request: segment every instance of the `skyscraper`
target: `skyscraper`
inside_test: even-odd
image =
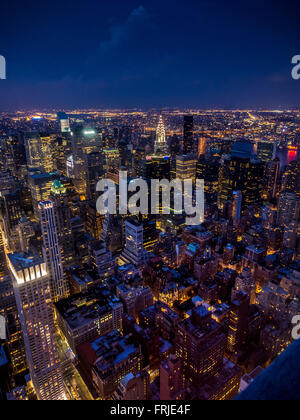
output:
[[[277,224],[281,226],[287,226],[290,222],[294,220],[298,220],[300,211],[300,198],[297,197],[296,194],[286,192],[282,192],[279,197],[278,207],[278,211]]]
[[[39,134],[35,132],[30,132],[32,133],[27,133],[25,136],[25,147],[27,164],[29,169],[41,169],[42,167],[42,156],[41,141],[40,136]]]
[[[166,144],[166,133],[162,115],[160,115],[158,124],[156,132],[156,138],[154,148],[154,152],[156,156],[166,156],[169,154],[167,142]]]
[[[219,206],[222,208],[227,201],[231,200],[233,191],[241,191],[243,197],[242,208],[253,205],[258,205],[262,199],[262,189],[264,174],[264,163],[252,156],[253,145],[251,143],[243,142],[238,142],[234,144],[232,154],[231,156],[227,155],[224,160],[219,173],[219,197],[218,195]]]
[[[196,153],[196,150],[194,142],[194,134],[193,136],[194,128],[194,119],[192,115],[188,115],[184,116],[184,145],[183,149],[184,154]]]
[[[234,224],[237,227],[240,221],[242,205],[242,195],[241,191],[235,191],[234,190],[233,195],[232,215],[232,216]]]
[[[228,346],[228,350],[232,353],[236,353],[245,345],[246,341],[246,337],[248,326],[248,320],[250,299],[248,295],[241,291],[234,291],[233,293],[230,313],[229,316],[229,323]]]
[[[257,145],[257,157],[264,162],[268,163],[276,158],[276,144],[275,142],[259,141]]]
[[[280,171],[280,161],[277,157],[276,159],[268,163],[266,167],[265,173],[265,177],[263,194],[263,198],[270,201],[276,197],[278,179]]]
[[[61,400],[65,399],[62,375],[57,352],[55,336],[53,335],[54,327],[54,316],[51,302],[50,281],[45,262],[38,256],[30,254],[16,254],[8,254],[10,271],[22,330],[24,338],[25,350],[32,382],[39,400]]]
[[[138,266],[144,263],[145,259],[145,255],[143,233],[143,224],[138,222],[135,218],[130,218],[125,221],[125,232],[126,242],[122,257],[125,261],[133,264]]]
[[[58,241],[57,227],[55,217],[54,204],[50,201],[46,201],[44,202],[40,202],[39,207],[39,215],[43,238],[43,249],[44,259],[47,265],[50,279],[51,279],[51,295],[54,302],[56,302],[68,296],[68,289],[66,280],[64,276],[61,251]]]

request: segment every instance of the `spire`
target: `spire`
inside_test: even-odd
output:
[[[158,155],[167,155],[168,153],[168,147],[166,141],[166,133],[164,123],[162,116],[163,115],[160,115],[158,124],[156,132],[155,150],[155,154]]]

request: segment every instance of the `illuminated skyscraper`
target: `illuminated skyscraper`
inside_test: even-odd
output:
[[[71,211],[69,205],[69,196],[67,188],[59,180],[55,180],[52,185],[51,189],[50,198],[54,205],[56,228],[57,229],[58,241],[62,248],[62,260],[64,267],[69,266],[73,264],[73,254],[74,250],[72,234],[71,223],[71,217],[72,219]]]
[[[248,326],[248,320],[250,299],[248,295],[241,291],[234,291],[232,297],[231,309],[230,311],[229,322],[228,345],[227,344],[228,351],[232,353],[237,353],[245,345],[246,341],[247,332]]]
[[[207,157],[201,155],[198,161],[197,168],[197,179],[204,179],[205,197],[206,200],[209,205],[217,205],[218,196],[219,178],[219,170],[220,166],[219,159],[212,157]]]
[[[60,124],[61,132],[64,133],[70,133],[71,131],[70,126],[70,122],[68,117],[66,113],[62,112],[61,112],[57,114],[58,120]]]
[[[42,158],[42,152],[40,135],[35,132],[31,132],[33,133],[27,133],[25,136],[25,147],[27,164],[29,169],[41,169],[43,165]]]
[[[240,221],[242,205],[242,195],[241,191],[234,191],[233,193],[233,197],[232,216],[234,223],[234,225],[237,227]]]
[[[258,160],[251,154],[253,146],[252,144],[245,142],[238,142],[234,144],[233,151],[231,156],[226,156],[221,167],[219,175],[219,193],[218,200],[220,208],[223,208],[224,204],[232,198],[233,191],[242,191],[243,200],[242,207],[244,208],[248,206],[261,204],[262,198],[262,190],[264,175],[264,163]]]
[[[176,161],[176,177],[182,181],[191,179],[194,181],[196,180],[196,176],[197,162],[196,158],[194,155],[188,154],[190,155],[183,155],[177,156]]]
[[[65,399],[62,375],[58,357],[55,338],[53,334],[54,326],[54,317],[51,299],[50,284],[45,262],[38,256],[23,253],[25,254],[9,254],[9,264],[18,311],[25,344],[25,350],[32,382],[39,400],[61,400]]]
[[[281,226],[287,226],[290,222],[294,220],[298,220],[300,211],[300,199],[294,193],[282,192],[279,197],[278,210],[277,224]]]
[[[85,128],[79,125],[74,132],[72,139],[72,152],[74,164],[74,185],[78,194],[84,197],[88,196],[87,195],[87,182],[88,177],[87,173],[88,169],[87,160],[87,155],[94,152],[98,152],[100,145],[100,141],[98,133],[96,130],[89,128]]]
[[[193,133],[194,127],[194,119],[192,115],[188,115],[184,116],[184,154],[196,153],[196,148],[194,142],[194,137]]]
[[[264,162],[268,163],[276,158],[276,143],[274,142],[270,142],[262,141],[257,143],[257,157]]]
[[[125,221],[125,232],[126,242],[122,257],[126,262],[134,264],[135,266],[139,266],[145,262],[145,255],[143,233],[143,224],[138,222],[135,218],[131,218]]]
[[[56,302],[68,296],[68,289],[66,280],[64,276],[61,251],[58,241],[58,237],[55,217],[54,204],[50,201],[46,201],[39,204],[39,216],[41,224],[43,239],[43,249],[44,259],[47,264],[50,280],[52,300]]]
[[[155,155],[162,156],[167,156],[169,155],[168,146],[166,142],[166,133],[164,124],[162,116],[160,115],[158,124],[156,132],[156,139],[154,147],[154,151]]]
[[[288,166],[283,176],[282,185],[282,190],[286,191],[287,192],[295,193],[299,198],[300,196],[300,160],[296,161],[292,161]]]
[[[276,159],[268,163],[266,168],[265,175],[264,187],[263,194],[263,198],[270,201],[276,197],[278,179],[280,171],[280,161],[277,157]]]

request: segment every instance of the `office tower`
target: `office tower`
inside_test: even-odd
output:
[[[136,266],[142,265],[145,261],[146,254],[144,249],[143,228],[143,224],[138,222],[135,218],[130,218],[125,221],[125,235],[126,241],[124,250],[122,254],[122,259],[126,262],[134,264]]]
[[[53,146],[52,154],[53,162],[55,169],[60,173],[67,177],[68,176],[67,169],[68,169],[67,165],[67,161],[68,157],[72,154],[72,147],[71,136],[69,135],[65,135],[63,136],[55,137],[52,144]]]
[[[16,189],[16,191],[5,194],[2,198],[0,203],[1,205],[1,212],[4,224],[5,235],[7,239],[10,233],[13,228],[17,226],[20,219],[22,215],[21,201],[20,196],[20,191]]]
[[[264,176],[264,163],[251,156],[253,145],[245,142],[239,142],[234,144],[231,156],[226,156],[221,165],[219,176],[219,194],[218,199],[220,208],[224,207],[225,203],[231,199],[233,191],[241,191],[243,199],[242,208],[246,208],[247,206],[258,205],[262,199],[262,188]]]
[[[239,225],[241,215],[242,205],[242,195],[241,191],[235,191],[233,192],[232,213],[232,217],[234,224],[235,228],[236,227]]]
[[[57,172],[46,173],[38,171],[31,171],[28,175],[28,181],[29,187],[31,194],[33,207],[36,218],[38,218],[39,212],[38,206],[41,201],[48,201],[50,197],[52,185],[55,180],[59,180],[59,176]]]
[[[247,335],[248,329],[248,320],[250,299],[244,292],[238,291],[233,292],[230,312],[229,317],[229,330],[227,347],[229,352],[236,354],[245,346],[246,342]]]
[[[156,138],[154,148],[154,152],[155,156],[169,156],[169,152],[168,147],[166,140],[166,133],[162,115],[160,115],[158,124],[156,132]]]
[[[99,193],[96,192],[96,189],[98,181],[105,176],[105,171],[103,166],[104,162],[104,157],[103,153],[99,152],[93,152],[85,157],[86,161],[86,165],[87,171],[86,169],[87,179],[87,199],[96,201],[98,197]]]
[[[112,149],[105,149],[103,150],[104,156],[104,166],[106,178],[107,177],[111,179],[117,178],[119,177],[120,163],[120,153],[118,149],[114,148]]]
[[[29,169],[42,169],[43,165],[43,160],[40,135],[35,132],[31,132],[33,133],[29,133],[25,134],[25,146],[27,165]]]
[[[296,196],[296,193],[282,192],[279,196],[278,209],[277,224],[286,227],[291,221],[299,219],[300,205],[300,198]]]
[[[280,161],[277,157],[276,159],[268,163],[266,167],[265,174],[265,179],[263,191],[263,198],[269,201],[275,198],[276,197],[278,181],[280,170]]]
[[[61,112],[57,114],[57,118],[60,125],[61,133],[70,133],[71,131],[70,127],[70,123],[69,118],[66,113],[62,112]]]
[[[207,157],[201,155],[198,161],[197,166],[197,179],[204,180],[204,184],[205,198],[208,205],[217,205],[218,194],[219,182],[219,174],[220,164],[219,159],[212,157]]]
[[[43,240],[43,253],[44,259],[47,265],[50,281],[52,301],[56,302],[68,296],[68,287],[66,279],[64,275],[60,245],[58,242],[58,237],[54,205],[52,201],[45,201],[39,203],[39,217],[41,225]]]
[[[181,360],[175,355],[171,355],[168,359],[162,362],[160,366],[160,400],[164,401],[171,401],[180,400],[184,399],[183,385],[182,364]]]
[[[98,286],[89,289],[83,292],[62,300],[55,304],[58,326],[64,335],[75,355],[80,345],[93,340],[110,332],[116,329],[120,331],[122,330],[123,305],[115,296],[110,294],[106,288]]]
[[[87,161],[87,156],[91,153],[98,152],[100,147],[100,141],[98,133],[95,129],[78,126],[74,131],[72,138],[72,153],[74,165],[74,185],[78,194],[85,198],[87,195],[87,168],[88,170]]]
[[[226,337],[223,332],[221,325],[217,324],[211,317],[209,313],[205,308],[201,306],[193,310],[192,316],[179,323],[175,333],[176,354],[181,361],[182,365],[183,383],[185,389],[190,385],[200,387],[205,381],[214,376],[222,370],[226,341]]]
[[[120,159],[120,166],[126,168],[129,172],[132,168],[133,164],[133,145],[127,142],[129,141],[124,138],[120,140],[118,148],[119,149]]]
[[[182,180],[182,181],[191,179],[195,182],[196,178],[197,161],[194,155],[189,154],[191,155],[185,155],[177,156],[176,159],[176,178]]]
[[[16,375],[24,371],[28,368],[27,363],[24,344],[20,322],[14,293],[12,279],[8,276],[0,276],[0,314],[4,317],[6,324],[6,342],[7,348],[11,362],[13,374]]]
[[[29,219],[28,219],[23,215],[19,221],[18,226],[18,233],[19,237],[20,249],[23,253],[28,251],[30,247],[30,243],[31,239],[35,237],[35,232],[32,224]]]
[[[45,262],[38,256],[30,254],[15,254],[8,254],[10,271],[24,340],[27,359],[32,382],[36,393],[39,400],[61,400],[65,399],[62,375],[57,352],[55,336],[53,335],[54,327],[54,316],[51,302],[50,281]]]
[[[158,235],[156,225],[157,220],[157,216],[150,213],[147,215],[139,215],[138,217],[139,221],[143,224],[143,230],[144,248],[148,251],[152,251],[154,247],[158,240]],[[149,201],[150,199],[150,192],[149,194]]]
[[[99,276],[103,279],[108,278],[114,275],[115,269],[115,262],[110,251],[106,248],[106,244],[102,241],[96,240],[89,245],[90,261],[93,267],[97,269]]]
[[[117,389],[113,395],[112,399],[116,400],[131,401],[138,401],[149,400],[150,396],[150,376],[146,370],[144,370],[139,373],[135,375],[132,373],[130,373],[123,378],[121,380]]]
[[[41,146],[42,158],[42,165],[44,172],[49,172],[47,173],[53,172],[56,168],[54,154],[55,147],[56,135],[46,134],[41,134],[40,137]]]
[[[88,201],[90,202],[86,202],[85,209],[85,217],[84,215],[85,223],[85,227],[87,232],[89,232],[94,239],[97,240],[99,239],[102,232],[104,222],[105,218],[105,215],[100,214],[97,210],[96,203],[95,201]]]
[[[300,197],[300,160],[296,161],[293,161],[289,164],[284,173],[282,181],[282,191],[294,193],[299,197]]]
[[[187,115],[185,116],[184,117],[184,136],[183,153],[186,154],[193,154],[197,151],[196,150],[194,142],[194,132],[193,134],[194,128],[194,119],[192,115]]]
[[[55,214],[55,218],[58,238],[58,241],[61,247],[62,255],[62,260],[64,267],[70,266],[73,262],[74,250],[72,233],[71,222],[72,216],[69,204],[69,195],[68,190],[65,185],[60,182],[59,180],[55,180],[52,185],[50,194],[49,199],[53,202]]]
[[[121,217],[117,215],[112,215],[107,213],[104,220],[103,225],[102,231],[99,239],[105,243],[108,250],[114,255],[118,254],[122,252],[124,240],[123,237],[123,221]]]
[[[291,222],[286,226],[284,231],[283,246],[289,249],[295,249],[297,242],[298,234],[299,222],[298,220],[294,220]]]
[[[203,155],[203,157],[206,153],[207,139],[203,137],[199,137],[198,144],[198,158]]]
[[[4,243],[3,234],[0,225],[0,278],[5,275],[7,271],[7,267],[6,260]]]
[[[146,158],[146,160],[141,162],[142,168],[141,173],[142,171],[142,177],[148,180],[156,179],[160,180],[164,179],[169,180],[171,179],[171,162],[169,157],[155,156],[150,156]]]
[[[14,176],[19,177],[20,175],[21,168],[25,166],[27,162],[24,162],[24,156],[26,156],[26,154],[23,135],[18,134],[16,135],[7,137],[6,142],[6,149],[11,161],[10,160],[11,168],[12,172]]]
[[[257,157],[262,161],[268,163],[274,160],[276,156],[276,152],[277,146],[275,142],[259,141],[257,144]]]

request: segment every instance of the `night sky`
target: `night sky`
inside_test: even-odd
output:
[[[288,107],[300,108],[300,80],[295,81],[291,79],[292,57],[300,52],[300,1],[252,1],[154,0],[140,0],[80,1],[59,0],[45,1],[1,1],[0,18],[0,54],[5,56],[7,61],[7,80],[0,80],[0,110],[8,110],[38,108],[90,108],[139,107],[146,109],[153,107],[181,107],[222,108],[267,107],[271,108]]]

